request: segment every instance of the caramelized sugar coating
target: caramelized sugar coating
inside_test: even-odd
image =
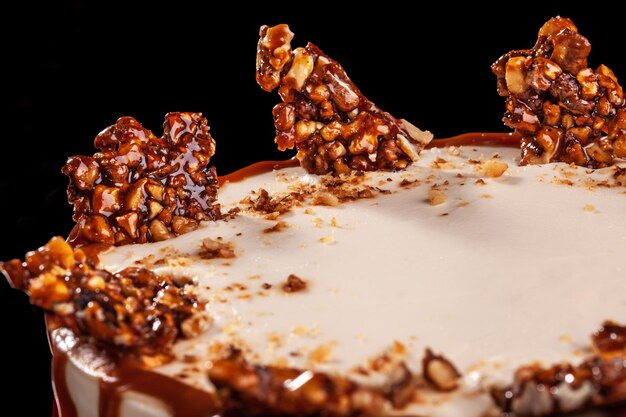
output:
[[[326,374],[284,367],[254,365],[235,355],[232,357],[215,361],[209,371],[208,376],[212,384],[214,384],[227,411],[226,415],[277,416],[295,415],[302,416],[315,416],[324,415],[340,417],[361,416],[361,415],[374,416],[383,415],[385,400],[383,393],[379,390],[363,387],[344,378],[330,376]]]
[[[432,134],[420,130],[405,120],[397,119],[377,107],[363,95],[349,78],[340,64],[327,56],[317,47],[310,43],[305,47],[291,50],[291,41],[294,35],[284,23],[273,27],[263,26],[260,31],[260,37],[257,49],[257,64],[256,81],[267,92],[277,88],[283,103],[276,105],[272,111],[276,130],[275,142],[280,150],[298,148],[297,157],[304,168],[309,172],[317,174],[332,173],[342,174],[355,170],[365,171],[381,169],[395,170],[404,168],[418,158],[418,154],[432,138]]]
[[[76,223],[71,238],[78,243],[103,243],[119,245],[163,240],[195,229],[201,220],[214,220],[220,217],[219,206],[215,203],[218,184],[215,169],[207,166],[215,151],[215,142],[209,132],[207,121],[198,113],[181,112],[166,114],[163,137],[157,137],[131,117],[123,117],[97,135],[93,144],[102,151],[91,156],[74,156],[69,159],[61,171],[69,177],[68,197],[74,208],[74,219]]]
[[[301,416],[380,416],[389,414],[390,409],[401,410],[413,402],[419,402],[420,391],[451,391],[457,388],[460,375],[452,363],[442,356],[433,354],[427,347],[423,360],[425,374],[421,375],[412,372],[404,361],[394,361],[385,353],[375,360],[379,371],[386,369],[381,375],[385,380],[379,385],[363,385],[341,376],[310,370],[271,365],[267,366],[254,364],[247,361],[239,350],[233,347],[224,358],[213,361],[207,377],[217,389],[218,394],[227,411],[225,415],[276,416],[296,415]]]
[[[40,307],[55,316],[62,326],[69,328],[78,335],[85,335],[106,346],[112,346],[143,355],[167,354],[174,341],[181,337],[190,337],[199,333],[207,322],[201,312],[204,308],[185,287],[183,281],[167,276],[159,276],[147,269],[130,267],[114,274],[96,267],[85,255],[81,249],[74,249],[60,237],[54,237],[44,246],[27,254],[24,263],[16,259],[0,264],[0,271],[6,275],[13,286],[29,294],[31,303]]]
[[[570,412],[591,406],[604,406],[626,401],[626,327],[607,320],[592,336],[592,348],[593,354],[577,365],[566,363],[545,367],[539,364],[533,364],[521,367],[515,372],[513,385],[492,391],[493,397],[505,413],[512,413],[516,415],[550,415]],[[560,401],[559,396],[566,398],[570,401]]]
[[[589,41],[579,33],[572,21],[566,18],[556,17],[547,22],[539,31],[537,43],[530,50],[514,50],[502,56],[491,67],[496,76],[499,95],[506,97],[506,111],[502,121],[521,135],[522,165],[555,162],[563,162],[596,168],[611,165],[616,157],[626,158],[626,112],[623,91],[612,71],[604,65],[600,65],[595,71],[587,67],[587,58],[591,49]]]

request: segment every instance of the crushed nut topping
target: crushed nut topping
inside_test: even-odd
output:
[[[263,229],[263,233],[267,234],[270,233],[280,232],[288,228],[289,228],[289,224],[287,222],[281,221],[277,221],[273,226]]]
[[[344,174],[352,170],[365,171],[381,169],[403,169],[418,158],[418,154],[432,138],[432,134],[422,131],[403,119],[397,119],[377,107],[365,97],[348,77],[341,65],[323,53],[319,48],[312,44],[292,50],[291,41],[294,35],[286,24],[261,27],[257,51],[257,66],[256,79],[261,88],[268,92],[277,88],[283,103],[276,105],[272,111],[276,130],[275,142],[280,150],[298,148],[297,157],[308,172],[319,174],[329,173]]]
[[[359,176],[348,179],[327,175],[320,178],[320,185],[302,184],[291,187],[291,192],[271,193],[262,188],[245,197],[240,203],[247,207],[249,211],[264,214],[266,219],[273,220],[288,212],[295,206],[301,206],[306,200],[315,205],[336,206],[347,201],[375,198],[377,194],[389,194],[390,191],[362,183],[364,178]],[[311,207],[305,209],[306,213],[313,214]]]
[[[215,203],[218,184],[215,169],[207,166],[215,150],[215,143],[209,132],[207,121],[198,113],[168,113],[165,118],[163,137],[157,137],[131,117],[123,117],[96,136],[94,143],[101,151],[91,156],[74,156],[69,159],[61,171],[69,177],[68,199],[74,206],[74,219],[76,225],[71,235],[72,240],[79,243],[95,242],[119,245],[163,240],[195,229],[201,220],[214,220],[220,217],[220,207]]]
[[[409,369],[405,362],[401,362],[393,368],[383,387],[384,394],[391,402],[395,408],[404,408],[412,399],[417,387],[417,379]]]
[[[246,197],[242,202],[242,204],[248,205],[252,211],[268,214],[275,213],[281,214],[289,211],[292,207],[300,202],[303,198],[303,193],[294,193],[275,195],[270,195],[268,191],[261,188],[257,192],[253,192],[252,195]]]
[[[209,379],[217,388],[218,395],[229,411],[228,415],[291,415],[306,416],[325,415],[343,417],[362,415],[377,416],[383,415],[385,400],[383,392],[373,388],[363,387],[345,378],[316,372],[285,367],[253,365],[244,360],[239,354],[232,357],[215,361],[209,371]]]
[[[508,387],[492,389],[492,397],[505,413],[517,413],[521,415],[549,415],[562,412],[571,412],[589,406],[604,406],[626,401],[626,393],[623,388],[626,381],[626,327],[607,320],[592,336],[592,353],[578,365],[564,363],[549,367],[533,364],[520,367],[515,373],[513,383]],[[566,394],[571,391],[577,392],[577,401],[571,402],[565,409],[566,402],[560,401],[560,392]],[[540,402],[544,405],[540,410],[535,407]]]
[[[508,168],[508,164],[504,162],[500,161],[496,159],[488,159],[483,162],[478,166],[477,170],[479,174],[484,175],[488,177],[494,178],[502,176],[506,172]]]
[[[502,56],[492,66],[492,71],[496,74],[499,95],[506,97],[506,111],[502,121],[521,135],[522,165],[555,162],[563,162],[596,168],[611,165],[616,157],[626,158],[626,112],[623,92],[613,72],[604,65],[600,65],[595,71],[587,67],[587,58],[591,49],[589,41],[579,33],[576,27],[570,19],[557,17],[548,21],[539,31],[537,43],[529,50],[514,50]]]
[[[287,279],[287,281],[282,285],[282,290],[288,293],[299,292],[307,289],[307,282],[294,274],[290,274]]]
[[[428,198],[430,205],[439,205],[445,203],[447,200],[447,196],[446,192],[437,188],[431,188],[428,192]]]
[[[198,255],[203,259],[224,258],[232,258],[236,257],[233,243],[224,241],[220,236],[216,239],[208,238],[203,239],[201,243],[200,248]]]
[[[98,268],[89,260],[81,249],[74,249],[60,237],[54,237],[44,246],[27,254],[24,263],[16,259],[0,264],[0,270],[7,276],[14,287],[29,294],[31,303],[42,308],[56,317],[63,326],[67,327],[77,334],[87,336],[104,345],[113,346],[143,355],[166,354],[176,340],[183,337],[192,337],[203,331],[209,323],[203,313],[204,305],[196,300],[188,287],[167,275],[157,275],[146,268],[130,267],[113,274]]]

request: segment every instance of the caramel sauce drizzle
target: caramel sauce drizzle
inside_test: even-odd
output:
[[[119,417],[121,403],[125,392],[132,391],[144,394],[159,399],[165,403],[173,417],[202,417],[218,415],[220,407],[214,395],[159,373],[148,370],[131,361],[119,361],[107,379],[100,379],[99,417]],[[76,408],[69,394],[66,378],[66,369],[69,353],[60,349],[51,343],[53,354],[53,381],[57,408],[53,417],[78,417]],[[454,146],[490,146],[519,147],[520,136],[512,133],[467,133],[449,138],[435,139],[426,147],[431,148]],[[298,160],[293,158],[285,161],[268,161],[258,162],[227,175],[218,177],[220,186],[229,182],[239,182],[249,177],[269,172],[276,169],[299,166]],[[89,256],[96,260],[98,252],[107,248],[98,246],[88,247]]]
[[[157,398],[165,403],[174,417],[194,417],[215,416],[218,412],[217,402],[213,395],[167,376],[141,368],[131,362],[122,362],[117,365],[114,373],[111,378],[100,379],[99,417],[118,417],[124,392],[133,391]],[[66,417],[63,413],[60,417]]]

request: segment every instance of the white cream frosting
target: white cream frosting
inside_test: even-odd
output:
[[[407,365],[419,373],[425,347],[444,354],[463,375],[463,387],[449,394],[434,394],[398,413],[436,417],[484,415],[492,407],[486,388],[494,384],[510,382],[513,369],[530,362],[581,361],[581,350],[589,345],[589,336],[604,320],[626,317],[626,287],[623,255],[626,251],[626,187],[602,187],[602,181],[612,181],[610,169],[593,171],[561,164],[518,167],[516,148],[462,147],[459,153],[437,148],[423,151],[420,159],[405,171],[366,173],[366,183],[392,193],[373,192],[377,197],[329,206],[302,204],[272,221],[244,210],[232,220],[204,223],[198,230],[164,242],[120,247],[101,256],[104,267],[115,272],[144,258],[167,260],[155,270],[194,278],[198,298],[207,301],[207,313],[213,321],[208,331],[196,338],[179,342],[174,349],[180,359],[156,370],[175,377],[184,369],[188,383],[212,390],[204,372],[218,343],[243,345],[247,357],[260,364],[277,364],[342,374],[365,384],[379,384],[385,377],[378,375],[363,376],[352,371],[400,342],[407,348]],[[300,184],[319,184],[319,177],[307,174],[300,168],[287,168],[223,185],[218,195],[225,212],[259,187],[276,194]],[[97,417],[97,373],[89,373],[78,357],[70,357],[67,373],[68,388],[81,417]],[[168,415],[161,403],[131,395],[125,399],[121,416],[152,417]],[[198,259],[200,241],[219,237],[233,245],[236,258]],[[500,178],[485,177],[475,161],[489,159],[496,151],[509,168]],[[280,287],[292,273],[309,283],[305,291],[287,294]],[[434,185],[448,197],[443,204],[430,205],[427,194]],[[289,224],[284,230],[265,234],[278,220]],[[199,358],[193,371],[181,358],[192,355]],[[561,400],[581,401],[574,392]],[[400,187],[401,180],[420,182]]]

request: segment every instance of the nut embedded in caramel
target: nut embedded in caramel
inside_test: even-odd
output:
[[[555,162],[563,162],[595,168],[611,165],[615,158],[626,158],[626,107],[622,89],[612,71],[604,65],[600,65],[595,71],[587,67],[587,58],[591,49],[589,41],[579,33],[576,27],[570,19],[557,17],[550,20],[540,29],[537,42],[532,49],[511,51],[500,58],[491,66],[497,78],[498,93],[506,98],[506,111],[502,121],[521,135],[522,165]]]
[[[4,272],[13,286],[29,294],[31,303],[40,307],[53,315],[61,325],[71,329],[75,334],[89,337],[101,344],[143,355],[168,355],[171,347],[176,340],[183,337],[191,337],[200,333],[209,322],[203,313],[204,305],[198,302],[188,288],[178,280],[166,275],[158,275],[148,269],[130,267],[113,274],[94,265],[81,249],[74,249],[60,237],[54,237],[44,246],[27,254],[23,263],[17,259],[0,264],[0,272]]]
[[[503,388],[497,388],[492,391],[492,396],[504,413],[519,415],[553,415],[559,413],[568,413],[591,406],[605,406],[624,402],[626,398],[624,387],[626,383],[626,327],[607,320],[592,336],[592,353],[578,364],[562,363],[546,367],[536,363],[523,366],[516,370],[512,384]]]
[[[91,156],[74,156],[69,159],[61,171],[69,177],[68,198],[74,206],[74,219],[77,223],[71,235],[72,241],[116,244],[139,243],[164,240],[195,229],[201,220],[214,220],[220,217],[219,206],[215,203],[218,184],[215,168],[207,166],[215,151],[215,143],[209,132],[207,121],[198,113],[181,112],[166,114],[163,137],[157,137],[131,117],[123,117],[96,136],[94,144],[102,151]]]
[[[257,51],[257,64],[256,81],[266,91],[277,89],[283,101],[272,110],[276,132],[275,141],[281,151],[297,147],[297,157],[308,172],[319,174],[330,173],[343,174],[354,170],[367,171],[379,169],[403,169],[418,158],[418,154],[432,138],[432,134],[422,131],[403,119],[397,119],[377,107],[365,97],[348,77],[341,65],[324,54],[319,48],[312,44],[291,50],[293,34],[285,23],[274,27],[262,26]]]

